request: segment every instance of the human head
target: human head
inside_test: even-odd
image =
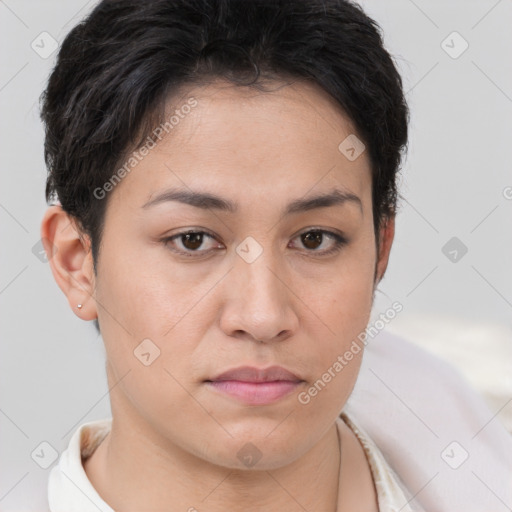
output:
[[[90,244],[94,273],[89,279],[77,268],[73,278],[90,290],[95,304],[82,317],[98,312],[111,372],[118,379],[129,364],[137,365],[131,376],[135,381],[140,370],[132,355],[143,338],[154,339],[162,354],[152,365],[151,377],[134,387],[117,387],[115,392],[127,391],[119,400],[132,407],[163,436],[198,454],[200,449],[180,433],[167,431],[156,407],[150,406],[146,393],[160,382],[164,365],[177,380],[197,389],[198,397],[206,396],[198,382],[229,361],[290,361],[310,382],[364,327],[371,305],[382,228],[396,214],[396,176],[407,135],[407,111],[399,75],[383,44],[377,26],[353,3],[342,1],[163,0],[146,2],[125,0],[102,2],[64,40],[44,97],[42,116],[46,126],[45,154],[48,167],[47,199],[56,198]],[[237,136],[245,131],[259,142],[265,140],[274,159],[268,162],[262,147],[245,147],[251,166],[258,157],[267,165],[250,167],[254,174],[251,192],[260,184],[283,196],[287,183],[294,194],[308,192],[307,184],[328,174],[327,161],[342,166],[341,179],[364,191],[364,221],[345,214],[357,241],[345,262],[339,259],[335,265],[294,262],[291,268],[304,270],[291,279],[308,293],[305,302],[275,273],[258,282],[248,269],[250,265],[261,274],[263,261],[286,265],[262,233],[271,231],[271,217],[262,217],[262,225],[247,212],[234,222],[212,215],[217,231],[224,229],[241,242],[248,225],[262,235],[265,258],[243,267],[235,258],[236,271],[230,277],[240,286],[244,279],[254,279],[246,294],[254,300],[242,311],[233,290],[216,287],[218,297],[188,293],[187,282],[203,286],[219,283],[225,274],[210,284],[213,259],[201,266],[168,261],[169,255],[146,240],[156,239],[164,216],[143,222],[141,189],[154,195],[170,178],[179,185],[170,169],[187,170],[187,162],[193,162],[185,185],[207,183],[245,201],[229,153],[235,162]],[[130,156],[187,99],[194,98],[198,105],[105,197],[94,196]],[[355,362],[313,405],[331,414],[350,393],[359,367]],[[232,423],[237,408],[228,405],[223,420],[241,435],[253,436],[254,416]],[[353,133],[365,145],[365,151],[352,162],[338,150],[338,144]],[[285,122],[279,132],[285,142],[281,153],[264,134],[277,126],[281,117]],[[318,440],[326,416],[313,414],[305,428]],[[65,249],[51,259],[53,268],[72,264],[73,257],[64,262]],[[136,252],[135,230],[147,231],[142,252]],[[215,164],[215,151],[225,168],[206,174],[206,161]],[[278,436],[271,452],[293,449]],[[228,464],[226,453],[200,455]],[[69,291],[74,285],[61,272],[59,285]],[[184,418],[194,418],[194,408],[183,401]],[[253,350],[250,333],[267,343]],[[313,340],[318,341],[317,356],[307,359]],[[254,429],[269,428],[268,417],[262,417]],[[293,456],[306,449],[309,441],[304,439]],[[286,340],[296,343],[297,352],[293,356]],[[296,178],[286,162],[296,163]],[[271,281],[275,295],[266,295]],[[257,206],[256,196],[250,196],[252,208]],[[212,150],[207,141],[220,142]],[[327,156],[314,155],[316,147]],[[382,278],[385,260],[377,277]],[[314,320],[316,310],[324,314]],[[169,327],[163,334],[157,329]]]
[[[163,122],[163,105],[169,96],[183,86],[204,84],[220,77],[233,83],[256,88],[262,87],[265,78],[293,77],[311,80],[331,95],[351,119],[371,158],[374,227],[377,241],[381,222],[396,213],[397,199],[396,177],[407,138],[408,113],[399,73],[384,46],[378,25],[356,4],[347,0],[284,0],[248,2],[244,0],[155,0],[144,2],[125,0],[100,2],[86,19],[73,28],[63,41],[56,64],[43,95],[42,116],[46,128],[45,159],[49,170],[46,188],[46,200],[56,199],[90,239],[93,259],[97,262],[107,201],[90,193],[108,182],[130,152],[143,145],[151,131]]]

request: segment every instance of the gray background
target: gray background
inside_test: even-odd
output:
[[[374,318],[398,299],[405,309],[389,327],[457,365],[486,398],[491,409],[506,421],[512,407],[511,357],[512,313],[512,129],[512,2],[508,0],[437,1],[417,0],[368,0],[360,3],[383,28],[386,46],[396,58],[403,77],[411,112],[410,146],[401,181],[402,206],[397,219],[397,231],[388,272],[380,286],[374,310]],[[38,101],[57,53],[43,59],[30,45],[45,30],[58,42],[97,2],[0,0],[1,45],[4,50],[0,76],[1,136],[2,144],[0,204],[0,224],[2,232],[2,263],[0,267],[1,348],[0,429],[0,511],[28,509],[44,493],[48,471],[35,463],[30,454],[45,440],[60,453],[79,424],[110,415],[102,341],[91,324],[82,322],[71,312],[46,263],[39,260],[32,251],[39,240],[40,222],[45,209],[44,190],[43,131],[38,115]],[[468,248],[466,254],[454,263],[441,250],[453,236]],[[456,30],[470,46],[455,59],[463,41],[452,34]]]

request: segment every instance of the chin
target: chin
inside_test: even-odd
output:
[[[283,429],[277,435],[276,423],[272,422],[270,428],[261,429],[254,426],[248,426],[236,432],[229,430],[233,437],[223,435],[219,438],[209,437],[211,445],[202,447],[208,451],[200,456],[215,465],[235,470],[270,470],[285,466],[298,458],[311,448],[311,437],[302,431]],[[300,434],[299,439],[295,439],[293,433]],[[302,439],[304,445],[299,444]]]

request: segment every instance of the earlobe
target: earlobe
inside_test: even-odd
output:
[[[79,317],[85,320],[92,320],[97,318],[97,309],[94,297],[95,285],[92,256],[89,239],[90,238],[81,234],[75,221],[58,205],[48,207],[41,224],[41,237],[53,275],[58,285],[67,297],[71,308]]]
[[[380,235],[377,268],[377,277],[375,285],[376,285],[380,282],[384,275],[388,265],[390,253],[394,237],[395,229],[395,216],[393,215],[385,219],[382,224],[380,230]]]

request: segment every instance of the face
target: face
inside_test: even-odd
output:
[[[168,104],[180,113],[172,128],[110,192],[93,296],[105,344],[111,385],[120,381],[110,395],[114,417],[137,422],[154,441],[172,445],[212,463],[232,468],[243,467],[242,452],[252,443],[263,456],[259,467],[269,469],[289,463],[308,451],[330,429],[355,384],[361,360],[362,349],[340,367],[340,359],[367,325],[373,298],[376,255],[372,213],[370,162],[366,151],[352,162],[337,147],[355,130],[328,95],[310,85],[295,83],[265,94],[220,83],[193,89]],[[242,367],[255,369],[217,379],[220,374]],[[287,373],[265,374],[256,371],[281,366]],[[193,194],[207,194],[216,198],[194,199]],[[331,198],[316,202],[307,200],[325,195]]]

